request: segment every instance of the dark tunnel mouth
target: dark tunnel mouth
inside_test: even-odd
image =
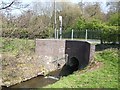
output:
[[[75,57],[73,57],[69,59],[67,63],[63,66],[59,74],[59,77],[63,76],[67,76],[73,73],[73,72],[78,70],[79,68],[79,60]]]
[[[69,66],[74,70],[72,71],[77,71],[79,66],[79,61],[76,57],[72,57],[71,59],[70,57]]]

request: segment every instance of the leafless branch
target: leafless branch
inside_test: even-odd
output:
[[[15,0],[13,1],[8,5],[4,7],[0,8],[0,10],[9,8],[10,7],[14,4]]]
[[[91,17],[95,16],[97,12],[96,13],[97,5],[95,5],[95,10],[94,8],[95,12],[91,15],[89,16]]]

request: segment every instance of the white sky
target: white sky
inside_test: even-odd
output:
[[[102,9],[105,13],[107,10],[108,9],[104,6],[107,5],[104,3],[109,2],[116,2],[120,1],[120,0],[55,0],[57,2],[62,2],[60,1],[65,2],[71,2],[75,3],[82,2],[101,2],[102,3],[101,7],[102,5]],[[20,1],[24,3],[29,4],[33,2],[54,2],[54,0],[18,0],[19,1]],[[10,2],[14,0],[0,0],[1,3],[1,1],[6,2]],[[16,10],[14,10],[16,11],[12,12],[12,13],[21,12]]]
[[[81,2],[116,2],[120,1],[120,0],[55,0],[56,2],[62,2],[60,1],[65,2],[71,2],[75,3],[83,1]],[[26,3],[37,2],[53,2],[54,0],[19,0],[17,1],[21,1]],[[0,0],[1,1],[9,2],[10,1],[14,1],[12,0]]]
[[[71,2],[75,3],[83,1],[81,2],[116,2],[120,1],[120,0],[55,0],[57,2],[62,2],[60,1],[65,2]],[[54,0],[21,0],[21,1],[26,2],[54,2]],[[3,1],[4,1],[5,0],[3,0]]]

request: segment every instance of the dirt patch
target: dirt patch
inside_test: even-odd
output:
[[[17,55],[3,54],[2,55],[2,77],[3,85],[8,86],[13,85],[17,83],[19,83],[23,81],[27,80],[33,77],[35,77],[40,74],[42,74],[42,72],[44,68],[40,63],[41,63],[38,56],[37,56],[33,54],[24,55],[26,54]]]
[[[103,66],[103,63],[102,62],[94,61],[93,61],[88,65],[87,70],[88,71],[93,71],[98,69]]]
[[[79,71],[79,73],[80,73],[83,74],[81,73],[91,72],[96,70],[102,67],[103,67],[103,63],[101,62],[99,62],[94,60],[92,61],[91,61],[87,67],[82,70]]]

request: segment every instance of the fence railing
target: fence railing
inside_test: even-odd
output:
[[[68,38],[81,39],[87,39],[85,38],[90,39],[100,39],[101,37],[101,30],[70,30],[68,31],[64,31],[62,35],[63,35],[63,38]]]

